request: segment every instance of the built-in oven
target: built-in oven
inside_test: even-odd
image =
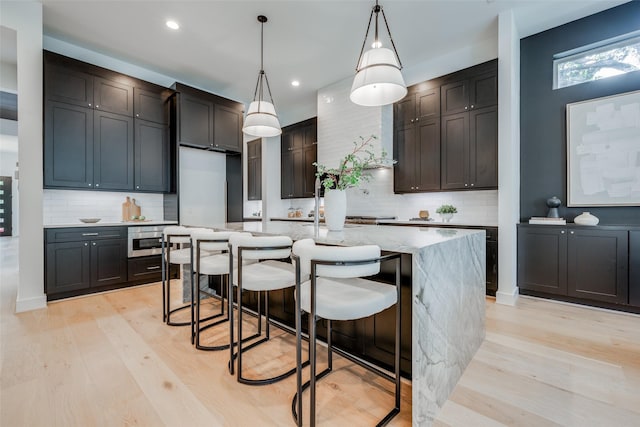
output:
[[[162,253],[162,236],[165,225],[158,225],[156,226],[130,226],[128,229],[128,256],[129,258],[146,256],[160,254]]]

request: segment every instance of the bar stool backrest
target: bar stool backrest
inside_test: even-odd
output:
[[[291,253],[292,240],[287,236],[262,236],[240,235],[232,235],[229,240],[229,244],[232,248],[233,257],[238,257],[238,247],[266,248],[258,250],[243,250],[242,255],[243,259],[263,260],[270,259],[279,259],[288,258]],[[288,246],[287,248],[279,249],[267,249],[277,247],[283,247]]]
[[[166,242],[167,236],[171,236],[171,244],[180,243],[178,244],[190,243],[190,238],[191,232],[189,228],[182,226],[169,226],[164,228],[163,233]]]
[[[310,276],[311,272],[311,261],[333,261],[337,262],[360,261],[372,260],[380,257],[381,251],[377,245],[366,245],[349,247],[331,246],[324,246],[316,245],[312,239],[304,239],[295,242],[293,246],[293,253],[300,258],[300,267],[301,277],[306,278]],[[380,262],[357,265],[317,265],[316,273],[318,277],[345,278],[354,278],[374,275],[379,273],[380,269]]]
[[[209,229],[199,230],[191,234],[191,237],[194,248],[197,248],[198,241],[203,240],[218,240],[215,242],[202,242],[200,245],[201,250],[210,251],[224,251],[228,250],[228,243],[229,239],[232,235],[245,234],[250,235],[250,233],[233,232],[225,231],[216,231]]]

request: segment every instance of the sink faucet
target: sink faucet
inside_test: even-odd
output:
[[[314,211],[314,235],[316,238],[319,237],[319,213],[320,193],[320,189],[321,183],[319,177],[316,177],[314,185],[314,196],[315,200]]]

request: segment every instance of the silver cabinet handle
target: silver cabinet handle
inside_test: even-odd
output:
[[[95,187],[99,187],[99,184],[96,184]]]
[[[419,118],[416,118],[415,120],[416,122],[419,121]]]
[[[561,234],[565,234],[565,231],[563,230],[562,229]]]
[[[93,105],[90,103],[88,103],[88,106],[90,107]]]
[[[88,186],[91,187],[92,185],[93,184],[89,183]]]
[[[574,232],[575,231],[570,231],[570,235],[571,233],[573,236]]]
[[[96,246],[96,243],[94,242],[91,243],[93,244],[91,245]]]
[[[463,109],[468,110],[468,106],[464,106],[466,107]]]
[[[146,268],[148,270],[156,270],[160,268],[160,266],[151,266]]]
[[[96,105],[97,110],[99,107],[100,109],[99,105]]]
[[[473,109],[474,107],[473,103],[470,108]]]
[[[465,183],[464,186],[467,187],[468,187],[468,184]]]
[[[88,243],[84,243],[84,246],[88,246]]]
[[[139,117],[141,115],[137,114],[136,113],[136,117]]]
[[[82,233],[82,236],[97,236],[100,234],[96,232],[97,233]]]
[[[472,188],[474,185],[474,183],[471,183]]]
[[[136,186],[136,189],[139,189],[140,187],[141,186]]]
[[[414,119],[411,119],[410,122],[413,123],[414,123]]]

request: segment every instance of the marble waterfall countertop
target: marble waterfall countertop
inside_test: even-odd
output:
[[[313,224],[283,221],[220,224],[219,229],[251,232],[257,234],[275,234],[288,235],[294,240],[312,238],[319,243],[349,246],[368,244],[376,244],[384,250],[412,254],[412,426],[430,426],[455,386],[484,339],[485,333],[485,291],[486,247],[484,230],[425,227],[400,227],[396,226],[347,224],[341,232],[331,232],[321,225],[316,236]]]

